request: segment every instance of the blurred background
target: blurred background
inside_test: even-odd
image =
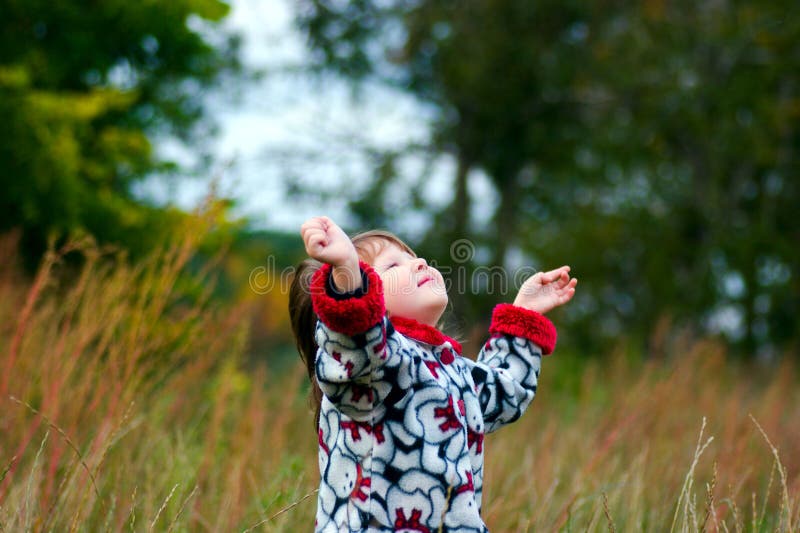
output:
[[[573,303],[552,313],[559,330],[558,356],[552,357],[551,398],[535,402],[539,418],[498,437],[495,477],[487,480],[487,522],[498,531],[570,528],[573,518],[588,527],[701,530],[710,524],[788,530],[800,527],[800,404],[797,392],[800,323],[800,18],[792,1],[666,1],[384,0],[208,0],[57,2],[0,0],[0,269],[0,306],[0,523],[11,529],[234,529],[295,530],[313,523],[314,498],[273,519],[273,515],[316,487],[315,439],[286,310],[291,267],[305,256],[297,230],[306,217],[326,213],[351,232],[380,227],[398,233],[421,255],[470,279],[487,267],[548,269],[567,263],[581,283]],[[482,344],[492,307],[515,296],[481,283],[452,292],[447,327],[473,355]],[[535,478],[529,495],[512,497],[518,464],[499,457],[517,439],[535,443],[523,469]],[[687,474],[703,416],[720,443],[713,458]],[[559,455],[539,457],[554,439],[573,442]],[[468,255],[455,255],[455,243],[469,242]],[[658,479],[661,493],[639,490]],[[632,475],[621,457],[638,458]]]

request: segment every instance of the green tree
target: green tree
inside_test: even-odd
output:
[[[59,2],[2,0],[0,26],[0,140],[0,161],[4,162],[0,185],[0,229],[21,228],[28,258],[37,258],[50,234],[60,237],[78,231],[88,231],[102,242],[116,242],[136,253],[150,247],[180,213],[140,204],[133,198],[130,185],[149,173],[174,169],[175,164],[155,158],[150,138],[157,133],[198,140],[209,131],[204,125],[200,94],[223,73],[236,71],[237,37],[224,35],[217,26],[229,9],[221,0],[177,0],[146,2],[107,0],[90,4],[73,0]]]
[[[462,3],[443,0],[420,2],[353,2],[345,5],[325,0],[302,1],[299,20],[308,35],[320,68],[332,69],[357,81],[373,77],[392,85],[406,88],[436,110],[431,142],[434,150],[452,155],[457,162],[454,180],[454,198],[449,208],[435,214],[434,228],[421,245],[422,252],[438,258],[456,240],[468,236],[490,249],[492,265],[504,265],[508,248],[519,245],[524,235],[531,233],[531,219],[543,213],[547,198],[535,197],[543,180],[565,181],[577,132],[578,110],[571,98],[572,88],[588,53],[583,45],[580,22],[586,7],[576,2],[496,0]],[[491,227],[480,230],[469,225],[468,177],[472,169],[483,169],[494,185],[500,198]],[[486,314],[485,309],[497,296],[451,294],[468,322]],[[363,201],[374,202],[376,196],[371,188]],[[533,162],[546,172],[532,172]],[[382,173],[379,183],[386,183]]]
[[[708,2],[651,3],[617,8],[605,25],[590,26],[590,45],[594,52],[588,70],[591,105],[585,106],[587,141],[578,153],[582,173],[596,173],[604,177],[601,187],[589,192],[582,184],[564,207],[574,212],[562,230],[571,238],[560,241],[571,248],[594,242],[595,255],[581,261],[591,285],[612,296],[596,303],[614,310],[610,329],[622,331],[631,326],[644,335],[661,316],[700,332],[717,330],[720,317],[741,321],[741,328],[732,328],[729,338],[746,353],[797,342],[800,331],[800,285],[796,273],[800,267],[800,227],[794,214],[800,199],[797,183],[800,103],[800,21],[785,1],[724,3]]]
[[[588,346],[626,334],[646,341],[665,317],[674,326],[703,334],[723,329],[721,318],[741,319],[741,327],[730,327],[729,338],[745,351],[796,344],[800,333],[798,307],[800,300],[800,226],[792,213],[800,199],[797,184],[800,18],[786,1],[604,3],[507,0],[394,2],[305,0],[299,3],[298,21],[308,36],[318,67],[335,71],[354,80],[377,79],[405,89],[436,110],[433,150],[451,153],[458,161],[452,205],[435,219],[436,238],[426,240],[441,250],[450,239],[471,234],[492,250],[495,264],[503,264],[510,246],[517,246],[543,266],[569,262],[583,281],[580,296],[567,312],[575,327],[569,330]],[[500,198],[492,226],[485,232],[469,227],[467,181],[472,168],[481,168],[490,177]]]

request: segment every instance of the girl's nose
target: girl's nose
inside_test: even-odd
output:
[[[427,263],[425,259],[420,257],[419,257],[415,259],[416,263],[414,266],[414,270],[416,271],[420,271],[426,268],[427,268]]]

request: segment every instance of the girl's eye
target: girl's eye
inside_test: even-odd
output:
[[[398,266],[398,263],[397,262],[393,262],[388,265],[384,266],[381,271],[383,273],[387,272],[397,266]]]

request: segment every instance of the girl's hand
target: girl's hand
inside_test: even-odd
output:
[[[311,218],[301,225],[301,235],[305,245],[306,251],[311,258],[333,266],[333,276],[336,287],[343,292],[349,292],[361,287],[361,276],[358,261],[358,256],[354,246],[348,236],[334,221],[326,216]]]
[[[574,295],[577,279],[569,277],[570,266],[563,266],[549,272],[539,272],[524,282],[514,302],[518,306],[541,313],[545,313],[556,307],[564,304],[570,301]]]

